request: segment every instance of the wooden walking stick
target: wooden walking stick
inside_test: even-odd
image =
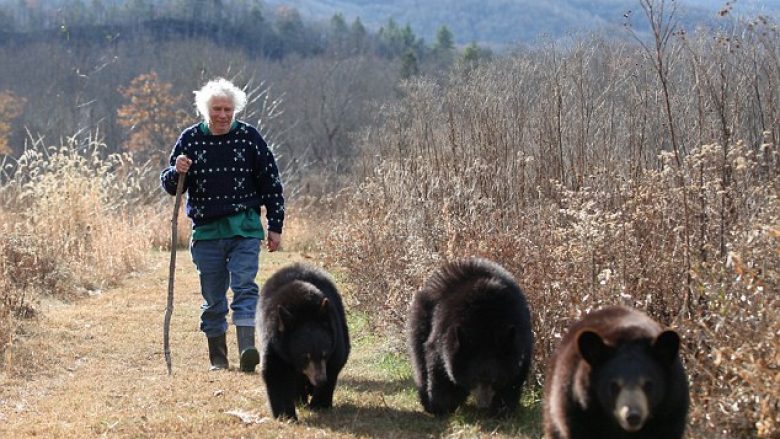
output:
[[[168,374],[172,375],[172,365],[170,351],[169,337],[171,316],[173,311],[174,285],[177,241],[177,227],[178,217],[186,174],[183,173],[179,175],[177,186],[174,209],[171,222],[172,222],[171,245],[170,250],[171,250],[169,270],[167,304],[165,312],[163,334],[164,340],[164,353]]]

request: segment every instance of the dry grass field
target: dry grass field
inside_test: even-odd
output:
[[[301,410],[299,423],[280,423],[270,418],[261,377],[237,372],[208,373],[206,339],[197,329],[200,300],[196,276],[188,252],[180,252],[172,335],[174,376],[168,377],[162,353],[162,323],[166,299],[171,198],[159,192],[159,166],[117,144],[106,144],[102,134],[82,131],[53,145],[44,135],[31,135],[19,157],[0,156],[0,439],[8,437],[540,437],[540,386],[550,357],[573,322],[594,309],[617,304],[635,307],[680,333],[691,398],[687,434],[690,439],[780,439],[780,26],[762,17],[718,31],[676,32],[670,17],[645,11],[656,32],[649,47],[593,36],[558,46],[552,41],[439,74],[416,75],[388,86],[393,92],[373,103],[357,126],[335,125],[353,140],[341,144],[314,134],[285,139],[309,113],[292,99],[284,109],[293,119],[274,121],[286,188],[285,252],[261,255],[260,283],[282,265],[305,258],[331,268],[345,294],[353,350],[336,390],[334,410],[322,414]],[[522,408],[508,420],[489,420],[467,407],[446,420],[424,415],[415,395],[403,338],[409,302],[431,272],[445,262],[468,256],[484,256],[504,266],[524,289],[531,308],[535,340],[531,382],[538,386],[525,394]],[[343,91],[324,81],[321,96],[336,103],[352,93],[358,74],[345,76]],[[186,245],[189,221],[181,215],[178,246]],[[272,120],[279,101],[262,107]],[[297,157],[294,142],[302,141],[307,153]],[[316,110],[311,126],[329,119]]]
[[[202,437],[206,438],[273,437],[395,437],[525,437],[540,437],[538,397],[528,397],[524,408],[512,418],[500,422],[483,418],[472,408],[463,409],[446,421],[423,414],[414,392],[408,362],[398,337],[372,334],[361,315],[349,314],[353,351],[337,386],[333,411],[318,413],[299,408],[299,423],[281,422],[271,419],[260,374],[243,374],[232,368],[227,372],[209,372],[205,339],[197,328],[200,299],[196,274],[186,250],[177,255],[177,273],[171,335],[173,375],[168,377],[162,351],[162,324],[167,291],[168,252],[150,252],[151,269],[124,279],[118,286],[67,302],[44,298],[36,318],[23,323],[21,338],[6,352],[6,368],[0,376],[0,438],[37,437]],[[295,252],[262,253],[260,283],[282,265],[304,258]],[[236,363],[234,328],[230,328],[230,360]]]

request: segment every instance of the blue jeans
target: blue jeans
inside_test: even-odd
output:
[[[200,328],[209,338],[224,334],[227,330],[226,316],[228,312],[227,291],[229,287],[233,292],[233,299],[230,305],[233,323],[237,326],[255,326],[255,317],[259,290],[255,280],[258,269],[258,263],[261,241],[256,238],[235,237],[226,239],[192,241],[190,249],[192,258],[200,277],[201,293],[205,301],[202,306]]]

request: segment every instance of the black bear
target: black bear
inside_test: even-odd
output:
[[[524,294],[511,275],[505,269],[493,262],[479,258],[470,258],[449,263],[435,271],[413,298],[407,327],[409,348],[419,397],[425,411],[438,416],[450,414],[464,402],[470,393],[474,395],[477,407],[489,409],[492,415],[509,414],[517,408],[522,388],[531,364],[533,341],[530,312]]]
[[[678,439],[683,437],[689,401],[688,384],[679,355],[680,338],[676,332],[664,329],[644,313],[627,307],[613,306],[590,313],[571,327],[553,356],[546,375],[544,409],[544,423],[545,437],[549,439]]]
[[[330,276],[319,268],[298,263],[280,269],[265,282],[260,294],[258,316],[261,335],[261,368],[273,417],[297,419],[295,405],[300,402],[314,409],[332,407],[333,394],[338,375],[345,364],[350,350],[350,345],[344,310],[340,294]]]

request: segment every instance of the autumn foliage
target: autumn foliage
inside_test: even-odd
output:
[[[0,91],[0,154],[8,155],[12,154],[12,149],[9,144],[8,139],[13,127],[11,122],[22,113],[26,100],[22,97],[16,96],[12,91]]]
[[[128,102],[117,110],[118,122],[121,126],[130,130],[128,137],[124,145],[124,149],[144,157],[159,158],[165,155],[191,116],[183,109],[183,97],[172,92],[172,84],[160,81],[156,73],[152,71],[138,76],[132,80],[129,86],[120,88],[120,92]]]

